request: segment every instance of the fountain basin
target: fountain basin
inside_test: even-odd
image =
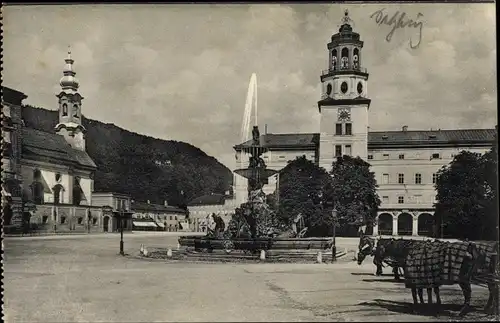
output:
[[[331,249],[333,242],[333,238],[323,238],[314,237],[310,238],[258,238],[254,240],[245,238],[231,240],[232,244],[231,248],[237,250],[308,250],[312,249],[317,250],[322,250]],[[221,250],[226,249],[227,240],[207,237],[180,237],[178,241],[181,247],[198,249]]]

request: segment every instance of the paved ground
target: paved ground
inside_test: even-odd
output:
[[[354,261],[340,260],[335,264],[238,264],[166,263],[162,261],[148,261],[118,256],[119,234],[60,237],[5,238],[4,243],[5,318],[7,322],[73,322],[78,321],[135,322],[172,321],[405,321],[435,321],[435,317],[409,314],[410,292],[401,284],[392,282],[390,276],[373,277],[374,268],[370,258],[360,267]],[[125,235],[125,250],[131,255],[137,254],[141,244],[148,246],[177,246],[177,237],[170,233],[135,233]],[[440,319],[451,320],[463,300],[458,287],[443,287],[442,298],[447,311]],[[474,303],[484,304],[487,290],[482,288],[473,288]],[[340,239],[336,240],[340,248],[352,249],[357,243],[356,239]],[[486,319],[483,313],[472,313],[467,319]]]

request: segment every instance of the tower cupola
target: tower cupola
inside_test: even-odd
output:
[[[66,60],[65,58],[65,63],[66,63],[65,67],[63,70],[63,76],[60,80],[60,85],[63,91],[67,93],[75,93],[77,92],[79,87],[79,83],[75,76],[76,74],[73,70],[73,65],[74,61],[71,57],[71,50],[69,45],[68,48],[68,54]]]

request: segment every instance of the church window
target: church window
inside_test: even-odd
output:
[[[349,61],[348,55],[349,57],[349,52],[347,48],[343,48],[341,52],[341,69],[348,69]]]
[[[398,199],[398,204],[404,204],[404,196],[399,196]]]
[[[62,114],[63,116],[67,116],[68,114],[68,107],[66,103],[65,102],[62,106]]]
[[[73,107],[74,114],[73,116],[77,118],[79,117],[78,109],[78,105],[76,104],[74,104]]]
[[[340,123],[336,123],[335,134],[336,135],[342,135],[342,124]]]
[[[416,173],[415,176],[415,184],[422,184],[422,175],[420,173]]]
[[[61,192],[63,191],[63,187],[62,186],[58,184],[59,185],[54,186],[53,190],[54,200],[54,204],[60,204],[61,202]]]
[[[74,176],[73,191],[73,205],[80,205],[82,192],[80,185],[80,179],[77,175],[75,178]]]
[[[345,126],[345,134],[348,135],[352,135],[352,124],[350,123],[346,123]]]
[[[44,188],[42,182],[42,176],[40,170],[36,169],[33,172],[33,182],[31,187],[32,191],[33,202],[36,204],[43,204],[44,200]]]
[[[404,174],[400,173],[399,175],[398,173],[398,183],[400,184],[404,184]]]
[[[332,92],[332,87],[331,83],[328,83],[327,86],[326,92],[328,96],[330,96]]]

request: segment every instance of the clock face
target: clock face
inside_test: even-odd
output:
[[[346,94],[345,93],[347,92],[348,88],[348,86],[346,82],[343,82],[341,85],[341,89],[342,93]]]
[[[341,121],[349,121],[351,117],[350,111],[347,109],[339,109],[338,114],[338,120]]]
[[[357,86],[357,90],[360,95],[363,91],[363,86],[362,82],[359,82]]]

